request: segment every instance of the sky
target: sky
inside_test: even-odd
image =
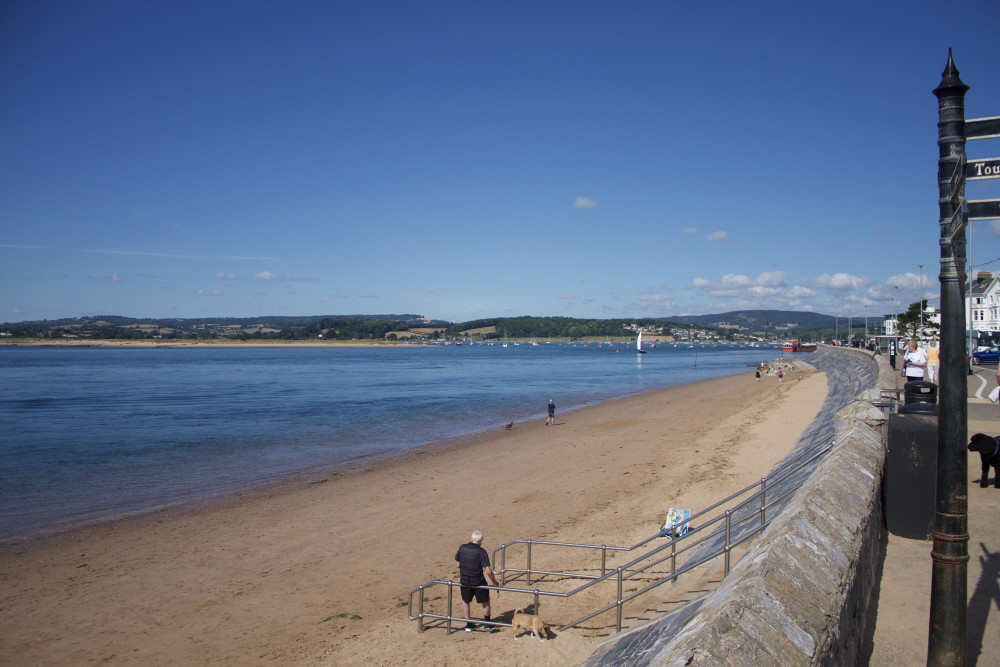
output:
[[[666,317],[747,309],[805,310],[844,317],[880,317],[939,294],[940,240],[937,179],[937,88],[951,47],[967,93],[966,118],[1000,116],[1000,4],[996,0],[877,2],[555,2],[111,0],[7,0],[0,4],[0,323],[102,315],[161,318],[374,314],[413,314],[456,322],[521,315],[608,318]],[[1000,272],[1000,220],[970,222],[972,270]],[[968,142],[969,158],[1000,157],[1000,138]],[[1000,198],[1000,179],[968,183],[969,199]]]

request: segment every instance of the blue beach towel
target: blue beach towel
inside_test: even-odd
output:
[[[690,519],[691,513],[690,509],[685,510],[670,508],[667,513],[666,517],[666,521],[660,531],[660,536],[663,537],[669,536],[680,537],[686,534],[689,529],[689,524],[687,520]]]

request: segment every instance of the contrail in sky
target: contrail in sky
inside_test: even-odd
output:
[[[273,257],[231,256],[206,256],[184,255],[138,251],[126,251],[98,249],[57,248],[51,247],[0,243],[0,247],[6,248],[27,249],[51,251],[63,251],[119,255],[144,256],[178,259],[207,260],[243,260],[266,261],[279,261]]]

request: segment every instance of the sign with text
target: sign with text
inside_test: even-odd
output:
[[[965,173],[967,180],[978,180],[996,178],[1000,178],[1000,158],[990,158],[986,159],[974,160],[969,161],[966,165]]]

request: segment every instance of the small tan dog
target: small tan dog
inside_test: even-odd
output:
[[[533,615],[525,613],[522,609],[516,609],[512,618],[512,628],[515,640],[519,638],[518,633],[521,629],[530,632],[541,641],[547,637],[550,630],[549,625],[542,620],[539,615]]]
[[[505,427],[506,430],[512,430],[514,423],[513,419],[512,421],[508,423]]]

